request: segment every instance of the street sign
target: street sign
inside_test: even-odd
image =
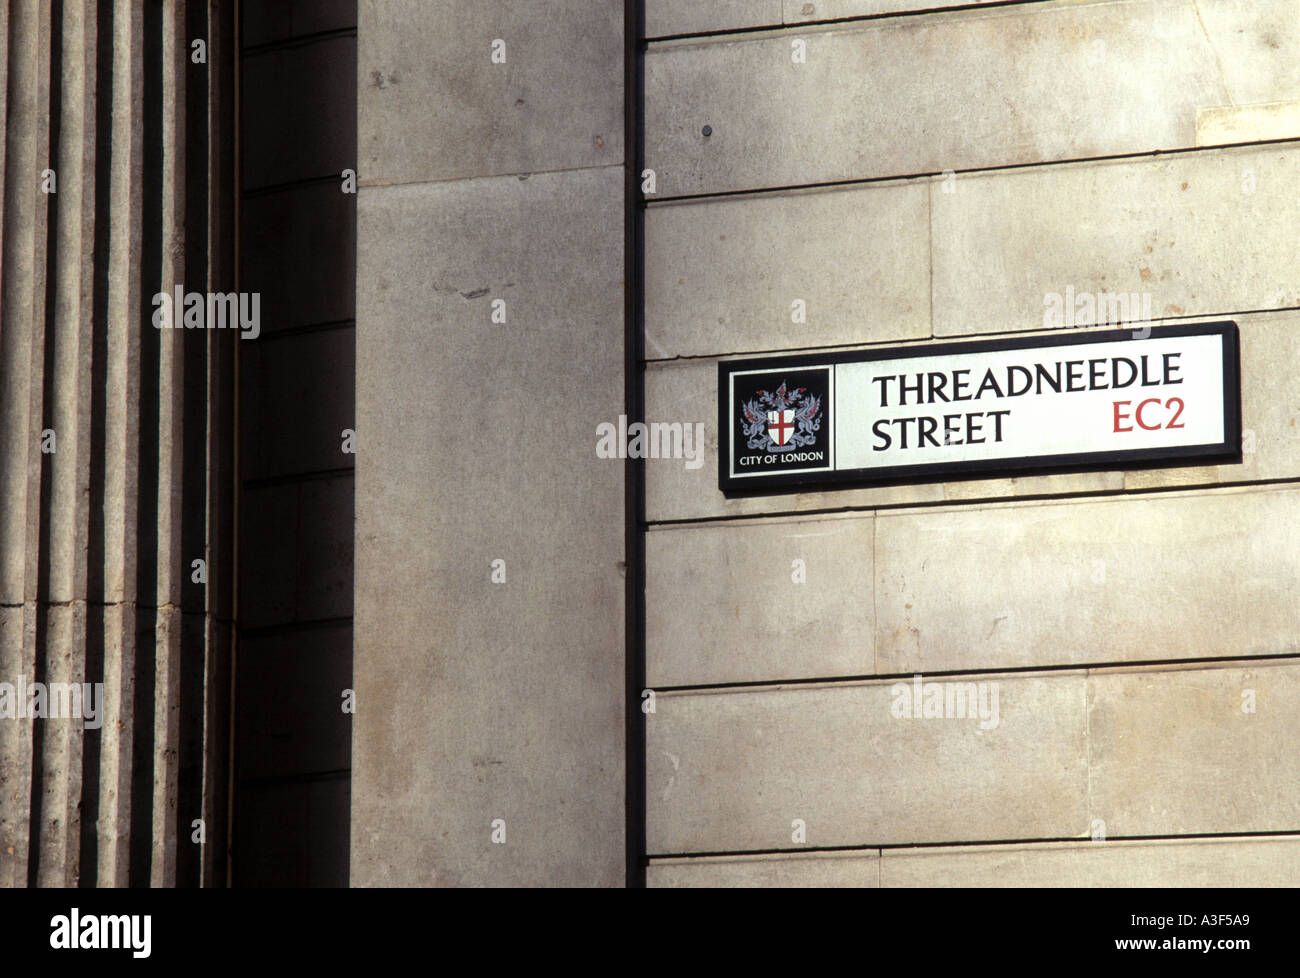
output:
[[[729,495],[842,488],[850,485],[1087,468],[1121,468],[1241,459],[1237,326],[1232,321],[1105,331],[726,361],[719,363],[719,487]]]

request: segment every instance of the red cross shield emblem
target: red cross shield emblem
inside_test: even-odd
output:
[[[766,412],[768,421],[767,432],[769,436],[778,447],[785,446],[793,435],[795,427],[793,409],[786,409]]]

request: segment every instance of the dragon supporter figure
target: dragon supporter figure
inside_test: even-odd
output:
[[[809,395],[806,388],[797,388],[791,393],[784,382],[775,392],[761,390],[742,406],[743,432],[750,450],[775,451],[812,445],[821,426],[821,402],[819,398]]]

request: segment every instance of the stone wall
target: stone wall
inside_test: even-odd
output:
[[[646,2],[645,156],[658,181],[645,216],[646,418],[709,422],[710,448],[698,470],[663,459],[646,463],[646,682],[658,692],[647,726],[647,839],[650,885],[1183,885],[1292,884],[1300,877],[1300,806],[1294,757],[1300,578],[1300,408],[1290,380],[1299,350],[1300,35],[1290,0],[1145,0],[1021,3],[955,11],[904,1]],[[974,479],[728,500],[717,489],[717,360],[735,355],[906,344],[1044,331],[1045,296],[1073,291],[1148,293],[1157,323],[1233,318],[1241,327],[1244,454],[1241,464]],[[894,686],[924,680],[997,685],[998,723],[894,715]],[[794,301],[804,302],[807,322],[792,322]]]
[[[625,871],[624,462],[595,457],[595,429],[624,411],[624,24],[621,4],[589,0],[520,4],[386,0],[359,7],[358,150],[356,609],[351,881],[353,885],[622,885]]]

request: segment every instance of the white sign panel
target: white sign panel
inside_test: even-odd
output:
[[[1215,323],[948,344],[720,363],[720,487],[727,492],[767,491],[883,481],[924,480],[988,473],[1088,467],[1110,468],[1239,458],[1240,434],[1236,324]]]

